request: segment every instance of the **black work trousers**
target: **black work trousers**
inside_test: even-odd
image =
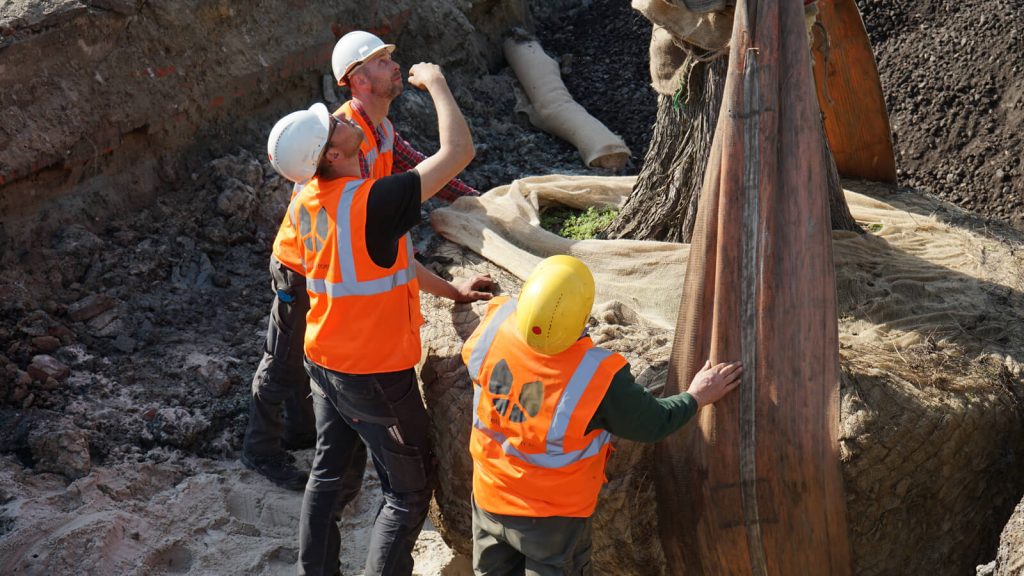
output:
[[[243,443],[243,450],[253,456],[270,456],[281,451],[283,439],[285,443],[300,444],[307,439],[311,442],[315,439],[316,431],[308,376],[303,365],[303,353],[306,318],[310,305],[309,295],[305,287],[305,278],[284,265],[275,257],[271,255],[269,268],[274,296],[263,356],[252,380],[249,420]],[[361,477],[364,465],[354,472]]]
[[[413,568],[412,549],[424,523],[432,494],[434,471],[428,416],[420,394],[414,369],[367,375],[344,374],[321,367],[306,359],[306,368],[312,379],[313,401],[317,430],[316,453],[304,496],[300,518],[299,575],[334,575],[338,566],[339,535],[336,524],[340,511],[337,501],[344,492],[344,474],[356,444],[362,438],[370,452],[379,477],[384,499],[374,521],[364,575],[411,575]]]
[[[302,445],[315,440],[316,428],[308,375],[303,365],[306,318],[310,303],[304,277],[285,266],[272,255],[270,261],[271,286],[275,294],[268,326],[264,353],[252,381],[248,423],[243,442],[243,452],[255,458],[276,456],[284,450],[282,443]],[[359,443],[345,475],[345,485],[353,487],[340,502],[341,507],[357,495],[361,485],[366,463],[366,447]]]
[[[268,326],[264,354],[252,380],[249,419],[243,443],[243,451],[251,456],[260,457],[271,456],[282,451],[282,439],[286,436],[294,442],[316,434],[308,377],[303,366],[303,343],[306,324],[305,317],[310,305],[304,277],[294,272],[272,256],[270,260],[271,286],[275,294]]]

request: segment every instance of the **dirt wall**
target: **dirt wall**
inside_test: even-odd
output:
[[[159,186],[188,174],[211,156],[241,143],[257,143],[277,115],[308,103],[341,96],[330,80],[330,55],[337,38],[353,29],[367,29],[400,46],[396,58],[407,65],[424,59],[463,74],[481,73],[501,56],[493,39],[527,13],[518,0],[438,0],[361,3],[350,0],[227,1],[169,0],[38,1],[18,0],[0,6],[0,243],[10,247],[31,232],[51,230],[58,222],[86,222],[151,203]],[[488,22],[477,29],[470,18]],[[17,253],[5,247],[3,257]]]

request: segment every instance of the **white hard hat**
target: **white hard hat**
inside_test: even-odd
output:
[[[332,67],[334,75],[340,85],[347,85],[347,76],[354,68],[368,59],[384,50],[391,54],[396,46],[392,44],[386,44],[376,35],[363,31],[353,31],[346,34],[336,43],[332,55]]]
[[[322,104],[316,103],[307,110],[296,111],[284,117],[275,124],[268,139],[267,148],[270,161],[274,169],[285,178],[297,183],[302,183],[309,180],[315,175],[329,136],[331,120],[329,110]]]

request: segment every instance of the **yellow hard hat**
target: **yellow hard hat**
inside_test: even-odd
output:
[[[568,255],[556,255],[541,261],[527,279],[519,296],[516,313],[518,333],[531,348],[543,354],[552,355],[564,351],[581,337],[592,307],[595,295],[595,284],[591,272],[582,261]]]

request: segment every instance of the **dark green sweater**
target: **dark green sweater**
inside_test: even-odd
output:
[[[587,432],[597,429],[603,429],[618,437],[641,442],[657,442],[680,428],[697,412],[698,406],[696,400],[689,394],[685,392],[665,398],[657,398],[635,381],[628,363],[621,369],[616,373],[602,402],[588,425]]]

